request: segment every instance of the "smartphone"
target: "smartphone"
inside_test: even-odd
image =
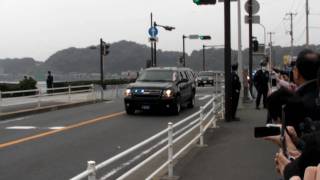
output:
[[[280,135],[281,133],[281,129],[282,128],[273,126],[269,126],[267,127],[255,127],[254,132],[254,137],[256,138],[260,138],[269,136],[273,136]]]

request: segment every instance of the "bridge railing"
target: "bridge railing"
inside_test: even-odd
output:
[[[111,158],[98,164],[93,161],[87,161],[87,170],[86,170],[69,180],[80,180],[86,178],[89,180],[94,180],[101,179],[99,180],[111,179],[109,178],[120,180],[127,179],[134,173],[141,169],[153,160],[160,157],[164,153],[167,151],[167,160],[164,162],[156,169],[144,178],[148,180],[152,179],[163,172],[163,170],[167,169],[169,179],[174,177],[173,172],[174,161],[193,145],[198,142],[200,147],[204,147],[204,133],[210,128],[216,128],[217,120],[224,117],[224,95],[222,90],[220,94],[213,96],[208,103],[200,107],[200,110],[180,121],[174,124],[170,122],[168,123],[168,127],[160,132]],[[114,170],[108,172],[103,176],[99,178],[97,177],[98,171],[101,175],[101,170],[109,166],[130,155],[155,141],[156,141],[156,144],[131,160],[130,163],[126,162]],[[125,171],[125,173],[119,175],[115,179],[115,175],[122,167],[122,169],[129,165],[134,161],[144,156],[150,152],[154,152],[139,162],[137,162],[135,166],[130,169]],[[179,148],[178,141],[181,145],[181,141],[187,137],[192,136],[192,139],[187,141],[182,147]],[[157,141],[156,140],[164,136],[166,137]]]
[[[58,100],[57,97],[62,95],[67,97],[62,97],[63,99],[60,98],[59,100],[63,100],[65,102],[71,102],[74,94],[88,93],[88,97],[87,95],[84,100],[95,100],[96,98],[95,87],[92,83],[91,85],[73,86],[62,87],[56,88],[48,88],[44,90],[38,89],[27,90],[13,91],[0,91],[0,110],[5,105],[15,104],[17,103],[19,104],[36,103],[36,106],[39,108],[44,104],[42,103],[48,99],[54,100],[52,101]]]

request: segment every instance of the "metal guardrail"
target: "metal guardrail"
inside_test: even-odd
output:
[[[19,99],[24,100],[21,98],[36,98],[37,100],[37,107],[40,108],[42,100],[44,100],[45,97],[61,95],[67,95],[68,100],[66,101],[71,102],[72,100],[72,94],[81,93],[92,93],[91,97],[92,101],[96,99],[95,88],[93,84],[89,85],[77,86],[71,86],[55,88],[48,88],[44,90],[46,91],[39,89],[28,90],[14,91],[0,91],[0,112],[1,110],[2,105],[3,107],[4,100],[13,100],[11,99],[17,100]],[[13,96],[16,94],[22,94],[22,96],[16,96],[18,97]],[[4,95],[10,95],[13,97],[4,97]],[[28,94],[26,93],[32,93],[32,95],[25,95],[23,94]],[[58,92],[62,90],[66,90],[63,92]],[[80,89],[82,90],[77,90]]]
[[[218,114],[222,118],[224,118],[224,95],[222,90],[220,94],[214,97],[205,105],[200,107],[200,110],[182,120],[175,124],[171,123],[172,122],[168,123],[168,127],[160,132],[136,145],[117,155],[101,163],[96,165],[95,161],[87,161],[87,170],[86,170],[69,180],[80,180],[86,178],[89,180],[97,180],[97,172],[103,168],[107,167],[113,163],[131,154],[137,150],[142,148],[159,138],[167,134],[166,138],[159,141],[151,148],[153,150],[157,148],[162,145],[165,145],[154,153],[135,166],[118,177],[117,180],[122,180],[127,178],[135,172],[167,150],[168,152],[168,159],[157,169],[148,176],[145,180],[150,180],[158,174],[165,168],[167,167],[168,175],[169,178],[173,178],[173,161],[176,159],[192,145],[198,141],[199,141],[200,148],[204,146],[204,135],[206,131],[209,127],[216,128],[216,123],[218,119]],[[175,155],[173,149],[175,144],[196,130],[199,127],[199,131],[195,137],[178,151]],[[106,179],[114,175],[111,171],[109,173],[98,179],[102,180]],[[180,129],[174,132],[177,127],[181,127]],[[182,125],[188,123],[183,128]],[[167,145],[163,144],[167,141]]]

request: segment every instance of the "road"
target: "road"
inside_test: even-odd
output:
[[[12,179],[17,180],[23,179],[32,180],[60,180],[70,178],[86,169],[86,162],[89,160],[94,160],[98,163],[111,157],[166,128],[168,122],[177,122],[196,111],[209,100],[214,88],[206,87],[197,90],[196,107],[192,109],[184,109],[179,116],[174,116],[145,113],[129,116],[124,113],[123,103],[121,99],[73,108],[54,111],[6,121],[0,122],[0,180],[7,180]]]

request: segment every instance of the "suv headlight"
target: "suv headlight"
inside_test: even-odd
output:
[[[126,89],[124,94],[126,98],[127,97],[129,97],[133,94],[132,93],[131,89]]]
[[[173,91],[170,89],[166,89],[165,91],[164,89],[162,96],[166,98],[170,98],[173,97]]]

